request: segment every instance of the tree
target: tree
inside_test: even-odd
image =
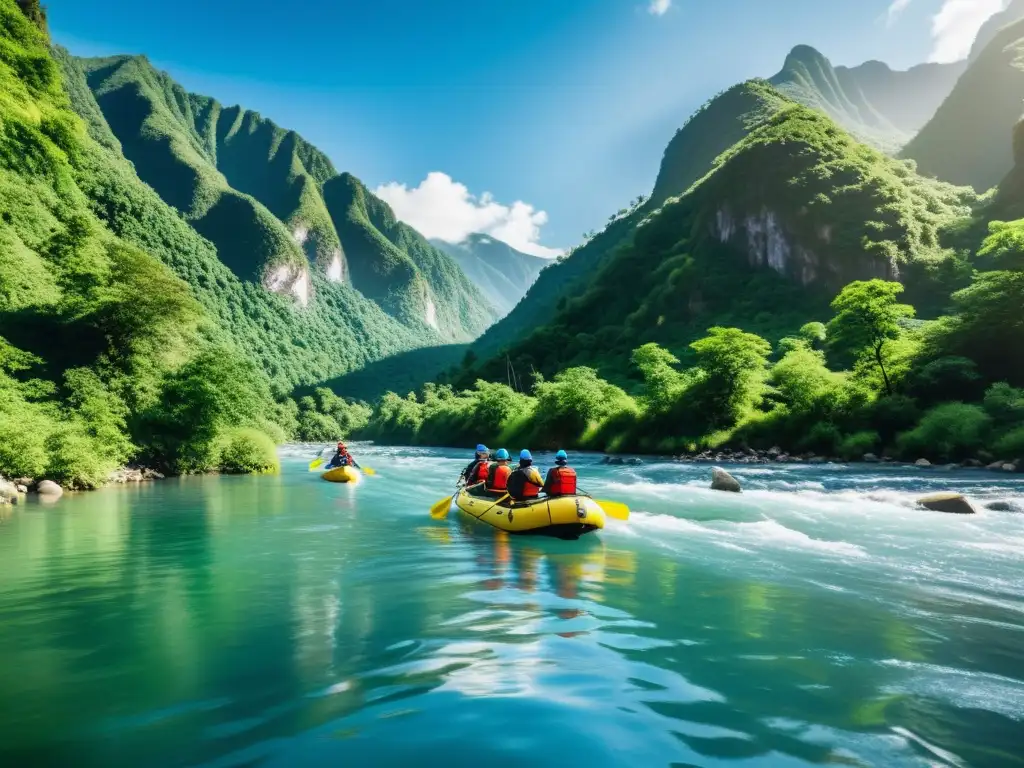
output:
[[[633,363],[640,372],[644,381],[644,401],[649,411],[656,413],[668,411],[680,393],[685,389],[687,378],[673,367],[681,361],[667,350],[655,343],[648,343],[634,350],[631,358]]]
[[[892,382],[886,367],[886,354],[889,343],[900,338],[903,332],[901,321],[914,316],[914,307],[898,303],[897,298],[905,289],[898,283],[874,279],[869,281],[856,281],[846,286],[831,304],[836,314],[828,325],[828,337],[833,348],[850,352],[859,362],[869,358],[882,374],[886,395],[892,395]]]
[[[700,383],[700,405],[710,426],[731,426],[740,419],[744,411],[756,405],[762,397],[768,357],[773,349],[765,339],[736,328],[712,327],[708,336],[689,345],[696,353],[699,367],[705,377]]]

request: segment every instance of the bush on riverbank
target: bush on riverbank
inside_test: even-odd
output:
[[[280,467],[273,440],[260,430],[243,428],[228,431],[219,440],[218,451],[219,455],[217,469],[221,472],[229,474],[240,474],[277,472]]]

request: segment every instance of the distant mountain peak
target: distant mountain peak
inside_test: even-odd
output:
[[[990,42],[1006,27],[1024,18],[1024,0],[1013,0],[1007,8],[989,18],[978,32],[968,58],[972,63],[978,58]]]

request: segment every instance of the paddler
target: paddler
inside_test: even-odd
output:
[[[549,470],[546,477],[543,490],[548,496],[553,497],[577,494],[577,476],[575,470],[568,466],[568,458],[565,450],[558,450],[555,456],[556,466]]]
[[[362,469],[349,452],[344,442],[339,440],[335,453],[326,467],[330,468],[348,466],[353,466],[358,469]]]
[[[489,467],[489,450],[484,444],[477,444],[474,458],[467,466],[460,475],[460,481],[464,481],[466,485],[474,485],[487,480]]]
[[[513,500],[520,501],[536,498],[544,484],[544,480],[537,468],[533,466],[533,459],[530,451],[526,449],[521,451],[519,467],[510,474],[508,481],[508,493]]]

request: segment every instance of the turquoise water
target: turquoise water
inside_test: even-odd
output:
[[[736,468],[746,490],[742,496],[707,491],[709,467],[649,463],[639,467],[597,467],[596,456],[579,462],[583,486],[596,495],[630,501],[634,519],[573,542],[507,537],[454,516],[438,524],[426,515],[430,504],[445,495],[466,457],[450,450],[365,448],[356,455],[380,473],[354,488],[326,483],[304,470],[311,448],[285,448],[282,475],[256,478],[189,478],[65,497],[55,505],[27,504],[0,516],[0,765],[163,766],[445,765],[450,766],[745,766],[749,765],[988,766],[1024,765],[1024,515],[986,511],[970,519],[913,509],[912,500],[923,491],[955,489],[981,500],[1024,500],[1024,479],[987,473],[872,467]]]

